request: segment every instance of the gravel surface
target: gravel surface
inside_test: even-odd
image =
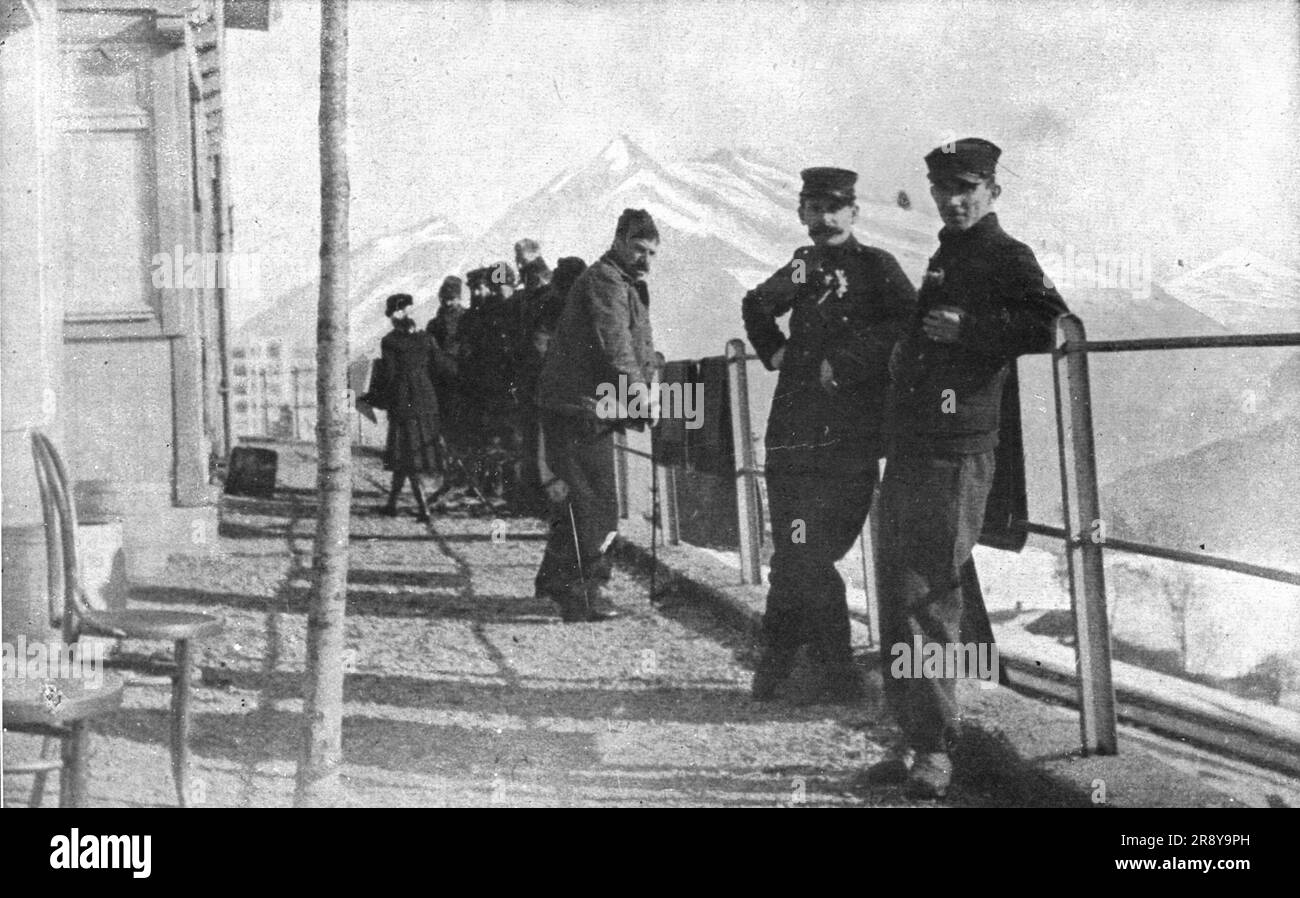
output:
[[[543,524],[534,520],[451,515],[435,517],[432,527],[377,515],[379,471],[373,459],[360,458],[352,529],[342,802],[361,806],[893,806],[910,804],[896,788],[863,792],[850,786],[851,776],[880,757],[895,733],[875,703],[861,708],[752,703],[748,696],[752,650],[746,638],[698,607],[657,608],[648,603],[646,582],[616,571],[611,594],[627,616],[599,624],[563,625],[551,604],[532,596],[532,577],[543,549]],[[289,806],[299,745],[314,494],[284,489],[272,501],[229,497],[223,502],[220,544],[211,555],[174,557],[160,578],[135,590],[133,602],[146,607],[200,610],[225,617],[225,632],[199,645],[192,738],[194,797],[200,806]],[[98,724],[91,749],[90,802],[106,806],[175,804],[167,751],[169,690],[163,685],[130,687],[122,711]],[[957,787],[945,804],[988,805],[1008,802],[977,788]],[[4,744],[12,759],[34,755],[40,739],[13,733]],[[311,473],[294,469],[293,450],[282,452],[282,482],[306,488]],[[31,777],[8,777],[4,787],[5,804],[26,802]],[[120,650],[139,661],[170,646],[128,641]],[[58,794],[53,780],[44,800],[53,804]]]

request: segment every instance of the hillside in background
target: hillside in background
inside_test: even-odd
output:
[[[353,307],[350,320],[353,347],[364,347],[369,341],[377,344],[376,329],[383,321],[384,298],[393,293],[404,292],[423,298],[427,294],[434,294],[444,275],[456,271],[465,238],[456,226],[440,215],[425,222],[381,237],[354,248],[351,254],[351,272]],[[310,346],[315,344],[319,286],[317,281],[311,281],[283,294],[238,328],[236,341],[243,342],[262,338],[279,337],[291,346]]]
[[[1300,351],[1272,350],[1286,356],[1241,409],[1241,417],[1253,419],[1234,434],[1147,465],[1136,466],[1102,486],[1103,504],[1114,514],[1116,536],[1227,556],[1240,560],[1300,570],[1300,507],[1289,484],[1300,460]]]
[[[512,244],[524,235],[538,239],[549,262],[563,255],[580,255],[590,263],[608,247],[617,216],[626,207],[647,208],[655,218],[664,238],[651,276],[652,318],[657,344],[669,359],[721,354],[727,339],[743,335],[739,308],[744,293],[809,241],[794,211],[800,178],[749,151],[727,150],[694,160],[663,163],[623,136],[513,205],[481,235],[465,235],[441,217],[386,236],[353,251],[353,355],[372,355],[388,325],[382,314],[384,296],[397,291],[414,295],[417,321],[433,315],[436,290],[445,275],[512,257]],[[1283,403],[1291,402],[1300,380],[1273,384],[1275,369],[1289,358],[1282,350],[1202,350],[1095,355],[1090,359],[1100,472],[1103,482],[1114,481],[1126,472],[1252,432]],[[1147,291],[1089,288],[1062,291],[1094,339],[1173,335],[1207,335],[1290,327],[1296,305],[1296,272],[1241,249]],[[858,239],[892,252],[916,284],[936,244],[939,221],[926,198],[914,197],[910,209],[864,197],[893,194],[876,185],[861,192]],[[1042,357],[1021,362],[1032,501],[1036,518],[1052,514],[1059,503],[1050,365]],[[317,290],[314,282],[289,292],[239,330],[242,337],[280,335],[297,344],[314,342]],[[776,377],[753,367],[754,426],[761,432]],[[1037,210],[1015,208],[1006,224],[1018,236],[1052,233],[1049,222],[1036,223]]]
[[[1176,299],[1215,320],[1231,331],[1239,333],[1264,332],[1300,332],[1300,273],[1244,247],[1237,247],[1169,282],[1164,288]]]

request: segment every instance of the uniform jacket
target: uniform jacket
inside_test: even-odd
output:
[[[1067,310],[1062,298],[1046,279],[1031,249],[1002,231],[995,213],[989,213],[965,232],[941,231],[939,251],[931,258],[920,292],[917,313],[891,364],[893,379],[890,410],[890,430],[897,447],[965,453],[986,452],[997,445],[1003,389],[1011,362],[1021,354],[1051,350],[1056,317]],[[920,324],[928,310],[943,305],[955,306],[966,313],[956,342],[948,345],[927,339]]]
[[[786,347],[766,433],[766,471],[849,473],[873,468],[884,449],[883,428],[890,352],[915,312],[915,291],[892,254],[861,244],[852,237],[839,247],[801,247],[789,263],[744,297],[742,312],[749,342],[770,371],[774,353]],[[829,361],[839,386],[833,395],[824,390],[820,380],[822,360]],[[788,338],[781,330],[776,319],[790,313]]]
[[[458,351],[462,393],[475,408],[490,414],[507,414],[517,406],[512,373],[517,335],[516,320],[513,307],[508,299],[497,293],[483,298],[470,308],[460,320]]]
[[[366,399],[376,407],[385,410],[392,419],[399,421],[433,421],[436,427],[439,412],[435,384],[455,377],[455,366],[450,356],[443,352],[429,333],[416,330],[405,332],[393,329],[381,341],[382,356],[376,379]]]
[[[539,407],[566,414],[595,415],[599,386],[606,383],[618,389],[620,375],[626,378],[629,397],[637,383],[644,389],[653,381],[657,365],[649,314],[649,289],[620,266],[608,252],[579,276],[571,289],[545,359],[538,387]]]
[[[429,321],[427,329],[443,350],[455,355],[459,341],[459,327],[465,311],[459,304],[448,307],[440,307],[436,317]]]

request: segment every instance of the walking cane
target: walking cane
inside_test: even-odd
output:
[[[591,611],[590,600],[584,565],[582,559],[578,530],[572,500],[566,503],[568,511],[574,543],[575,556],[577,560],[578,568],[583,590],[583,598],[584,610],[589,618]]]
[[[651,527],[651,565],[649,595],[649,600],[652,605],[656,603],[657,536],[659,516],[658,473],[656,461],[655,445],[656,441],[652,432],[651,434],[651,468],[652,490]]]

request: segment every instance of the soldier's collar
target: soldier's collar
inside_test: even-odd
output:
[[[605,261],[617,270],[624,279],[634,284],[640,282],[635,274],[624,267],[611,248],[601,257],[601,261]]]
[[[850,232],[848,238],[841,244],[821,246],[814,244],[809,248],[811,252],[826,255],[831,255],[842,254],[856,251],[862,248],[862,244],[857,239],[855,234]]]
[[[939,232],[939,238],[941,245],[959,244],[968,240],[979,239],[997,232],[1000,228],[996,212],[988,212],[978,221],[965,231],[959,231],[951,230],[946,227]]]

